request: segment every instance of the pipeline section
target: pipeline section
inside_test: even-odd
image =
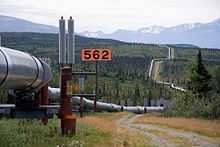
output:
[[[49,65],[40,59],[30,55],[30,54],[20,51],[8,48],[2,47],[0,47],[0,88],[11,89],[15,90],[24,91],[36,92],[46,84],[47,84],[50,79],[52,78],[52,74]]]
[[[43,61],[27,53],[20,51],[4,47],[0,47],[0,88],[12,90],[12,94],[15,94],[14,91],[19,91],[22,93],[24,92],[28,93],[37,92],[44,86],[45,86],[52,77],[52,74],[49,65]],[[117,105],[112,103],[96,102],[96,106],[98,110],[113,111],[127,111],[137,113],[143,113],[151,111],[162,111],[165,109],[162,107],[154,107],[132,106],[125,106]],[[48,92],[50,96],[54,98],[56,97],[60,97],[60,88],[50,88],[49,86]],[[83,98],[83,102],[85,106],[92,109],[94,105],[94,101],[89,99]],[[72,101],[76,104],[80,104],[80,97],[72,97]]]
[[[174,59],[174,57],[173,52],[171,48],[167,46],[161,46],[159,47],[164,47],[168,49],[168,56],[169,57],[165,58],[152,59],[151,62],[149,70],[148,77],[151,78],[152,76],[154,63],[157,61],[168,61]],[[169,86],[170,86],[170,88],[183,92],[187,92],[185,91],[187,90],[181,87],[175,86],[175,84],[173,83],[171,83],[160,81],[155,80],[155,82],[159,84],[163,84]]]
[[[164,107],[157,106],[153,107],[134,106],[126,106],[118,105],[111,103],[97,102],[96,105],[97,110],[101,110],[113,112],[116,111],[126,111],[136,113],[156,112],[160,112],[164,110]],[[50,97],[59,97],[60,93],[60,89],[58,88],[52,88],[50,87],[48,88]],[[94,107],[94,102],[95,101],[84,98],[83,99],[83,105],[91,109]],[[75,96],[77,97],[72,97],[72,99],[73,103],[79,105],[80,103],[80,97],[79,97]]]

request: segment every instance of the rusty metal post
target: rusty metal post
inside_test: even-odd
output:
[[[94,102],[93,111],[96,112],[96,95],[94,98]]]
[[[64,135],[69,134],[75,134],[76,128],[76,117],[72,112],[72,104],[71,100],[72,94],[72,84],[71,86],[72,80],[72,67],[68,65],[69,66],[65,66],[61,67],[61,94],[60,111],[61,125],[62,134]]]
[[[40,93],[40,105],[48,105],[49,101],[48,92],[48,83],[43,87],[41,88]],[[46,116],[42,118],[41,121],[45,126],[48,122],[48,119]]]
[[[84,106],[83,101],[83,97],[80,97],[80,115],[81,119],[83,116]]]
[[[80,89],[80,93],[83,94],[84,94],[85,87],[84,86],[85,76],[80,76],[79,81]],[[83,115],[83,113],[84,109],[83,111],[84,107],[83,109],[84,105],[83,102],[83,98],[81,95],[80,100],[80,116],[82,119]]]
[[[40,101],[41,105],[48,105],[49,101],[48,92],[48,83],[43,87],[41,88],[40,97],[41,97]]]

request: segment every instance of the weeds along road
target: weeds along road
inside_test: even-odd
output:
[[[119,126],[127,128],[133,131],[137,131],[145,135],[148,139],[148,141],[146,141],[146,144],[155,146],[164,147],[177,147],[175,146],[190,147],[198,146],[203,147],[220,147],[220,141],[215,138],[204,136],[193,132],[180,130],[168,127],[163,127],[159,125],[135,123],[136,120],[143,115],[128,115],[124,116],[116,121]],[[149,143],[149,139],[150,137],[150,141]]]

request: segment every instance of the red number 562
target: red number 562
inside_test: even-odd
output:
[[[81,53],[81,57],[83,61],[95,61],[100,60],[105,61],[112,60],[112,50],[110,49],[83,49]]]

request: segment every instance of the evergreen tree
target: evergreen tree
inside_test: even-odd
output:
[[[190,78],[191,88],[194,94],[198,94],[199,97],[206,97],[208,92],[211,90],[210,81],[211,83],[211,75],[210,75],[202,62],[202,55],[200,49],[198,54],[196,62],[192,65],[191,73]]]
[[[114,88],[115,92],[115,96],[114,94],[115,99],[115,103],[117,103],[117,100],[120,99],[119,90],[119,80],[117,78],[114,84],[115,90]]]
[[[140,91],[139,86],[140,85],[136,84],[135,89],[134,98],[133,105],[136,106],[139,98],[140,98]]]
[[[213,77],[213,86],[216,93],[220,94],[220,67],[219,67],[215,69]]]

